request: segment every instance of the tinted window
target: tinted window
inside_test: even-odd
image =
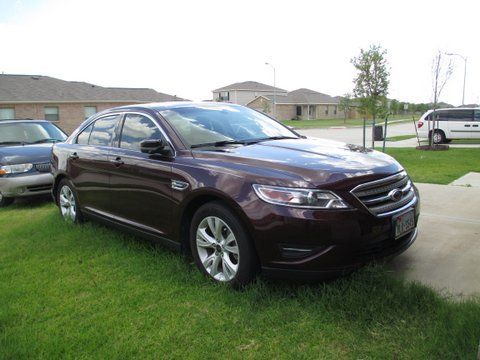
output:
[[[438,112],[438,113],[440,120],[447,121],[472,121],[473,114],[472,110],[452,110],[450,111],[442,111]]]
[[[117,124],[119,119],[119,115],[113,115],[111,116],[107,116],[95,121],[92,132],[91,132],[89,141],[89,145],[100,146],[110,146],[111,140],[114,134],[115,128]]]
[[[91,131],[93,127],[93,123],[90,125],[79,134],[77,138],[77,144],[86,145],[87,145],[90,137]]]
[[[474,120],[476,121],[480,121],[480,110],[475,110],[475,116]]]
[[[140,151],[140,142],[151,139],[161,139],[162,137],[161,133],[156,125],[148,118],[144,116],[135,114],[128,114],[125,118],[121,136],[120,147],[123,148],[138,151]]]

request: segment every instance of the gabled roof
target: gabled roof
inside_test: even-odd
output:
[[[273,91],[274,89],[279,92],[287,92],[287,90],[275,87],[265,84],[253,81],[247,81],[243,82],[240,82],[232,84],[229,85],[224,87],[213,90],[213,92],[225,91],[236,90],[263,91]]]
[[[308,104],[312,105],[319,104],[338,104],[340,100],[340,97],[333,97],[329,95],[304,88],[301,88],[290,92],[285,96],[277,97],[276,102],[278,104]],[[273,98],[270,95],[269,98]]]
[[[6,103],[25,102],[127,102],[154,102],[184,100],[178,97],[158,92],[152,89],[146,88],[128,88],[104,87],[84,82],[74,81],[66,81],[48,76],[0,74],[0,102]]]

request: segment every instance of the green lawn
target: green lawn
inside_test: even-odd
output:
[[[320,128],[324,127],[341,126],[353,127],[354,126],[363,126],[363,119],[346,119],[346,121],[343,119],[316,119],[314,120],[286,120],[281,122],[284,124],[299,129]],[[412,121],[412,115],[395,115],[390,117],[389,116],[389,120],[405,120],[405,122]],[[376,121],[379,124],[383,124],[385,121],[381,119]],[[370,125],[372,121],[367,119],[367,125]]]
[[[388,137],[387,136],[386,141],[390,141],[394,142],[406,140],[414,138],[416,138],[416,135],[400,135],[396,136]]]
[[[414,181],[441,184],[447,184],[464,175],[469,172],[480,172],[480,148],[451,148],[446,151],[424,151],[413,148],[386,148],[386,153],[391,155],[397,159],[405,168]]]
[[[213,283],[201,276],[190,260],[150,243],[92,223],[76,226],[62,222],[53,203],[18,204],[0,211],[0,359],[61,358],[107,359],[116,358],[170,358],[185,359],[261,358],[296,359],[319,358],[475,359],[480,335],[480,300],[473,299],[456,302],[440,297],[431,290],[418,284],[401,282],[382,266],[366,268],[352,276],[324,284],[297,285],[260,279],[241,293]]]

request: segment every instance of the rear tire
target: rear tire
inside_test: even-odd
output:
[[[240,288],[251,282],[259,272],[259,261],[253,244],[244,226],[238,218],[230,209],[220,202],[210,202],[200,207],[193,217],[190,230],[190,246],[192,254],[197,266],[203,274],[217,282],[227,283],[234,288]]]
[[[4,197],[0,192],[0,207],[5,207],[10,205],[14,202],[14,198],[10,197]]]
[[[62,179],[59,184],[57,188],[57,203],[59,208],[60,214],[64,220],[69,222],[76,223],[81,223],[83,220],[82,215],[79,208],[77,195],[74,187],[72,183],[67,179]]]
[[[440,144],[445,142],[446,140],[446,138],[444,132],[440,130],[436,130],[432,133],[433,139],[433,143],[436,144]]]

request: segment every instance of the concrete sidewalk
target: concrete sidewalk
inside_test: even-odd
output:
[[[480,295],[480,188],[427,184],[416,184],[419,188],[421,199],[421,213],[419,223],[419,234],[415,243],[404,253],[391,261],[389,267],[404,278],[417,281],[433,287],[441,292],[459,297],[473,295]]]

